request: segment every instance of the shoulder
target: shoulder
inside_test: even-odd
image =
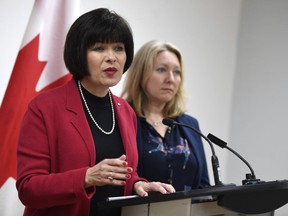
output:
[[[115,102],[124,104],[126,105],[124,106],[129,105],[127,101],[124,99],[112,93],[112,97]]]
[[[29,105],[32,106],[43,107],[41,106],[47,107],[54,106],[64,103],[65,99],[67,96],[67,92],[71,92],[71,84],[74,84],[69,82],[67,83],[62,85],[46,91],[40,93],[32,99]]]
[[[180,122],[180,123],[187,124],[193,126],[197,126],[198,128],[199,124],[197,118],[194,117],[185,113],[176,118],[176,120]]]
[[[66,85],[61,85],[63,86],[56,87],[52,89],[48,90],[44,92],[39,93],[33,100],[35,101],[39,101],[52,100],[56,98],[59,98],[59,96],[63,95],[64,92],[66,92]]]
[[[120,97],[113,94],[112,93],[112,97],[115,105],[118,109],[121,109],[121,111],[125,111],[130,113],[134,113],[132,114],[135,115],[135,113],[133,109],[128,102],[124,99]]]
[[[124,128],[125,127],[128,127],[130,131],[130,129],[135,128],[133,129],[136,133],[137,129],[137,120],[135,112],[126,100],[122,98],[112,94],[113,103],[114,105],[114,109],[116,113],[117,117],[119,121],[119,125],[122,124]]]

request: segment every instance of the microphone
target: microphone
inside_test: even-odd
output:
[[[168,118],[164,118],[162,121],[163,124],[166,125],[170,127],[177,126],[181,126],[186,127],[191,129],[203,138],[209,143],[212,153],[211,161],[212,163],[213,173],[214,177],[215,185],[223,185],[221,178],[220,168],[218,159],[215,153],[215,151],[213,145],[209,139],[205,136],[198,130],[188,125],[184,124],[178,122]]]
[[[261,180],[260,179],[256,179],[256,175],[255,175],[254,171],[248,162],[239,154],[235,151],[229,147],[228,147],[226,142],[217,137],[210,133],[207,136],[208,139],[215,144],[222,148],[226,148],[227,149],[237,156],[239,158],[247,165],[250,170],[251,173],[246,174],[246,179],[244,180],[242,180],[242,185],[253,184],[257,183]]]

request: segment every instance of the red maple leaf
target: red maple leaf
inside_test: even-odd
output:
[[[42,92],[60,85],[66,82],[71,78],[70,74],[65,75],[40,91],[36,93],[36,85],[47,62],[41,62],[38,60],[39,42],[39,34],[35,38],[19,51],[15,65],[7,88],[3,100],[0,110],[0,137],[1,135],[0,144],[0,188],[6,180],[10,177],[16,178],[16,151],[20,126],[24,114],[31,99],[41,92]]]

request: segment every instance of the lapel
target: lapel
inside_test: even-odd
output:
[[[130,153],[130,149],[129,147],[131,142],[130,137],[129,135],[134,132],[132,131],[132,127],[129,126],[134,123],[130,122],[127,122],[129,118],[130,121],[132,119],[127,115],[126,110],[125,108],[124,110],[124,102],[117,97],[112,94],[112,96],[113,104],[117,121],[118,126],[120,131],[120,133],[122,140],[127,159],[131,157]]]
[[[123,139],[126,139],[127,128],[126,128],[125,129],[125,125],[124,121],[125,121],[124,113],[122,113],[122,108],[123,104],[121,102],[116,96],[112,94],[113,105],[114,107],[116,120],[120,131],[121,137],[123,141],[124,148],[126,148],[125,143],[126,140]],[[127,124],[126,126],[127,127]]]
[[[90,156],[90,163],[92,167],[95,163],[96,159],[96,155],[95,150],[93,138],[84,112],[80,95],[76,83],[74,79],[72,79],[68,82],[67,86],[67,90],[66,94],[67,96],[67,100],[66,107],[67,111],[72,112],[73,114],[70,121],[73,125],[79,134],[82,138],[86,146]]]

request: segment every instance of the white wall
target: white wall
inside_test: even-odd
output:
[[[126,18],[130,23],[134,33],[136,51],[145,42],[152,39],[159,39],[172,42],[180,48],[184,55],[186,74],[185,83],[189,98],[187,102],[188,112],[198,118],[203,134],[212,133],[226,141],[252,164],[258,178],[265,180],[285,179],[288,175],[283,165],[287,160],[285,156],[285,133],[287,118],[287,94],[287,63],[287,9],[288,0],[219,0],[215,1],[205,0],[150,0],[142,1],[124,0],[120,1],[110,0],[86,0],[81,2],[81,13],[99,7],[107,7],[114,10]],[[33,4],[35,0],[11,0],[9,1],[0,1],[1,50],[0,55],[0,102],[2,100],[21,42]],[[249,171],[246,166],[226,150],[215,147],[222,170],[223,182],[240,184],[245,175]],[[211,183],[214,184],[210,163],[211,151],[208,145],[204,143],[211,176]],[[122,82],[113,91],[120,92]]]
[[[232,147],[240,153],[249,161],[255,172],[257,178],[266,181],[280,180],[288,178],[288,171],[287,166],[288,162],[287,151],[288,153],[287,139],[288,125],[287,127],[288,117],[287,113],[288,107],[288,1],[284,0],[243,0],[242,10],[240,23],[236,73],[234,84],[234,88],[231,118],[231,128],[229,139]],[[230,181],[242,184],[239,180],[244,179],[245,175],[249,170],[238,160],[233,155],[229,155],[227,159],[229,161],[227,171]],[[276,215],[288,215],[288,204],[282,208],[276,211]]]
[[[284,0],[268,1],[270,0],[259,0],[249,1],[243,1],[243,6],[239,38],[239,43],[236,73],[234,84],[233,105],[231,119],[231,130],[230,135],[231,145],[240,150],[251,163],[257,176],[266,180],[284,179],[288,177],[288,170],[283,166],[288,163],[286,139],[288,117],[287,113],[288,107],[288,22],[288,1]],[[231,160],[228,167],[232,170],[235,165]],[[240,178],[237,174],[230,178],[234,181]],[[245,166],[243,172],[247,171]]]

